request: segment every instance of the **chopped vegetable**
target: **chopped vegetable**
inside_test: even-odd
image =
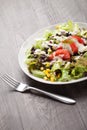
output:
[[[65,60],[69,60],[70,58],[70,54],[68,50],[64,49],[57,49],[56,51],[51,54],[48,58],[50,59],[48,60],[52,60],[56,57],[54,56],[58,56]]]
[[[84,44],[84,41],[80,36],[74,35],[70,37],[77,39],[76,40],[81,44]]]
[[[74,42],[73,41],[70,45],[71,48],[74,54],[78,53],[78,48]]]

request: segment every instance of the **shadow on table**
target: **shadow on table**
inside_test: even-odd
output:
[[[27,83],[31,86],[44,90],[52,93],[59,94],[73,98],[78,99],[82,97],[83,98],[87,98],[87,80],[81,82],[65,85],[53,85],[41,83],[34,80],[26,76],[26,83]]]

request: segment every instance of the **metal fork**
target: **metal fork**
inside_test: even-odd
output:
[[[74,104],[77,102],[74,100],[64,96],[58,95],[45,91],[42,90],[34,87],[32,87],[26,84],[20,82],[16,80],[7,74],[2,74],[1,73],[0,78],[4,81],[10,86],[16,90],[20,92],[25,92],[27,90],[34,90],[41,93],[54,99],[64,103],[70,104]]]

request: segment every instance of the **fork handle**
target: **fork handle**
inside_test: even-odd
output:
[[[48,92],[45,91],[37,88],[31,87],[29,87],[30,90],[34,90],[41,93],[54,99],[67,104],[75,104],[76,102],[76,101],[70,98],[64,96],[58,95]]]

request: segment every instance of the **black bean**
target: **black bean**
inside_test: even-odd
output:
[[[70,34],[69,32],[65,34],[66,37],[71,36],[71,32]]]
[[[43,54],[41,54],[39,58],[39,62],[45,62],[47,60],[47,56]]]
[[[47,54],[48,53],[48,49],[50,48],[44,48],[44,50],[46,53]]]
[[[51,50],[52,50],[52,46],[50,45],[48,45]]]
[[[35,59],[36,58],[39,56],[36,54],[33,55]]]
[[[31,54],[35,54],[34,53],[36,49],[33,47],[31,49]]]
[[[51,43],[52,43],[52,41],[48,41]]]
[[[62,36],[60,34],[56,33],[56,36]]]

